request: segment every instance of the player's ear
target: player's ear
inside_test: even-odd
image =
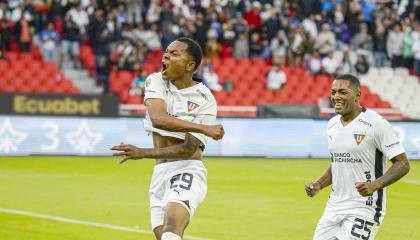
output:
[[[189,71],[194,71],[195,66],[195,62],[193,61],[189,61],[186,65],[186,70]]]
[[[361,96],[361,92],[360,89],[357,89],[356,92],[355,102],[358,102],[359,101]]]

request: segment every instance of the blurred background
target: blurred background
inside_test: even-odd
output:
[[[326,132],[327,120],[334,115],[329,98],[331,83],[336,75],[346,73],[356,74],[362,82],[361,104],[389,119],[410,160],[420,159],[420,0],[130,0],[122,1],[100,0],[0,0],[0,240],[46,240],[67,239],[94,240],[151,239],[148,207],[148,187],[153,167],[152,160],[133,161],[117,166],[109,148],[122,142],[144,147],[152,147],[151,137],[143,130],[145,80],[148,75],[161,69],[162,53],[169,43],[181,36],[191,37],[201,45],[205,56],[197,74],[212,91],[218,103],[218,122],[224,125],[226,136],[220,141],[209,141],[206,147],[204,162],[209,171],[207,198],[187,230],[185,239],[195,240],[236,239],[250,240],[271,239],[311,239],[313,231],[325,205],[329,190],[322,191],[317,198],[308,199],[303,191],[304,184],[317,178],[330,164]],[[388,212],[377,238],[383,240],[420,240],[420,233],[414,223],[419,221],[420,175],[420,161],[411,161],[411,172],[404,178],[389,188]]]
[[[80,1],[62,0],[1,0],[0,5],[0,130],[0,154],[26,154],[35,153],[108,155],[107,146],[124,141],[150,146],[150,141],[142,129],[141,120],[145,113],[143,101],[145,77],[161,69],[162,52],[175,38],[184,36],[193,38],[201,45],[205,56],[197,74],[212,91],[217,100],[220,120],[228,130],[224,141],[210,143],[206,155],[218,156],[328,157],[323,131],[326,121],[334,113],[328,96],[333,77],[344,72],[357,75],[362,83],[362,105],[373,109],[390,120],[404,121],[394,125],[400,139],[412,157],[419,158],[420,106],[420,0],[385,1],[361,0],[356,1],[334,0],[223,0],[219,1],[201,0],[144,1],[140,0],[115,1],[85,0]],[[73,139],[67,134],[78,133]],[[291,148],[277,148],[285,144]]]

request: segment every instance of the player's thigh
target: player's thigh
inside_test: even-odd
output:
[[[336,240],[336,235],[340,230],[341,226],[341,222],[338,217],[335,217],[329,218],[324,215],[319,221],[314,233],[313,240]]]
[[[207,187],[206,172],[197,170],[185,170],[172,174],[170,180],[170,184],[167,190],[167,193],[164,200],[168,203],[178,203],[186,208],[191,219],[199,205],[203,202],[207,192]]]
[[[343,226],[337,234],[337,238],[341,240],[348,240],[346,239],[353,240],[373,240],[378,232],[379,226],[376,222],[371,219],[368,219],[364,217],[351,215],[347,217],[343,220]]]
[[[177,202],[169,202],[166,207],[163,227],[162,232],[171,232],[176,234],[180,236],[182,236],[184,231],[188,224],[190,219],[190,214],[186,207],[181,204]]]

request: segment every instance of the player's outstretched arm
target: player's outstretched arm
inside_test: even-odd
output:
[[[128,144],[123,144],[112,147],[111,150],[120,151],[120,152],[113,153],[113,156],[123,156],[124,158],[119,161],[120,164],[128,160],[138,160],[143,158],[162,159],[187,159],[194,155],[194,154],[198,149],[201,143],[200,141],[191,134],[187,133],[185,139],[184,143],[163,148],[156,149],[152,148],[138,148],[132,145]]]
[[[370,182],[371,183],[365,182],[360,182],[356,183],[356,188],[362,196],[370,196],[377,190],[388,186],[399,180],[409,172],[410,168],[409,162],[405,153],[403,153],[398,155],[391,159],[392,165],[385,174],[374,181]]]
[[[332,181],[332,176],[331,167],[331,163],[324,173],[317,181],[309,183],[305,185],[305,190],[308,196],[311,197],[315,196],[319,191],[328,186],[331,185]]]
[[[207,125],[192,123],[187,121],[181,120],[169,115],[166,110],[166,105],[163,99],[148,99],[145,104],[153,125],[154,127],[168,131],[177,132],[194,132],[203,134],[212,138],[218,140],[222,138],[224,134],[224,130],[222,125]]]

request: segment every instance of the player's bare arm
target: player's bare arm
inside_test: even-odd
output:
[[[166,105],[163,99],[148,99],[145,104],[146,104],[147,110],[152,122],[153,126],[160,129],[168,131],[177,132],[192,132],[201,133],[207,136],[211,137],[215,140],[219,140],[223,138],[224,134],[224,130],[222,125],[206,125],[193,123],[181,120],[171,116],[166,112]]]
[[[319,191],[328,186],[332,184],[332,178],[331,165],[329,165],[329,166],[322,176],[317,180],[314,182],[309,183],[305,185],[305,190],[308,196],[311,197],[315,196]]]
[[[139,148],[135,146],[128,144],[123,144],[112,147],[111,150],[120,151],[120,152],[113,153],[113,156],[123,156],[124,158],[118,162],[121,164],[128,160],[138,160],[143,158],[162,159],[188,159],[196,153],[199,149],[201,142],[196,138],[192,135],[187,133],[185,137],[185,141],[182,143],[162,148]]]
[[[355,184],[355,186],[359,193],[363,196],[370,196],[379,189],[384,188],[392,184],[400,179],[404,176],[409,172],[410,168],[409,162],[405,153],[398,155],[391,159],[392,165],[384,175],[376,180],[369,183],[367,182],[359,182]]]

